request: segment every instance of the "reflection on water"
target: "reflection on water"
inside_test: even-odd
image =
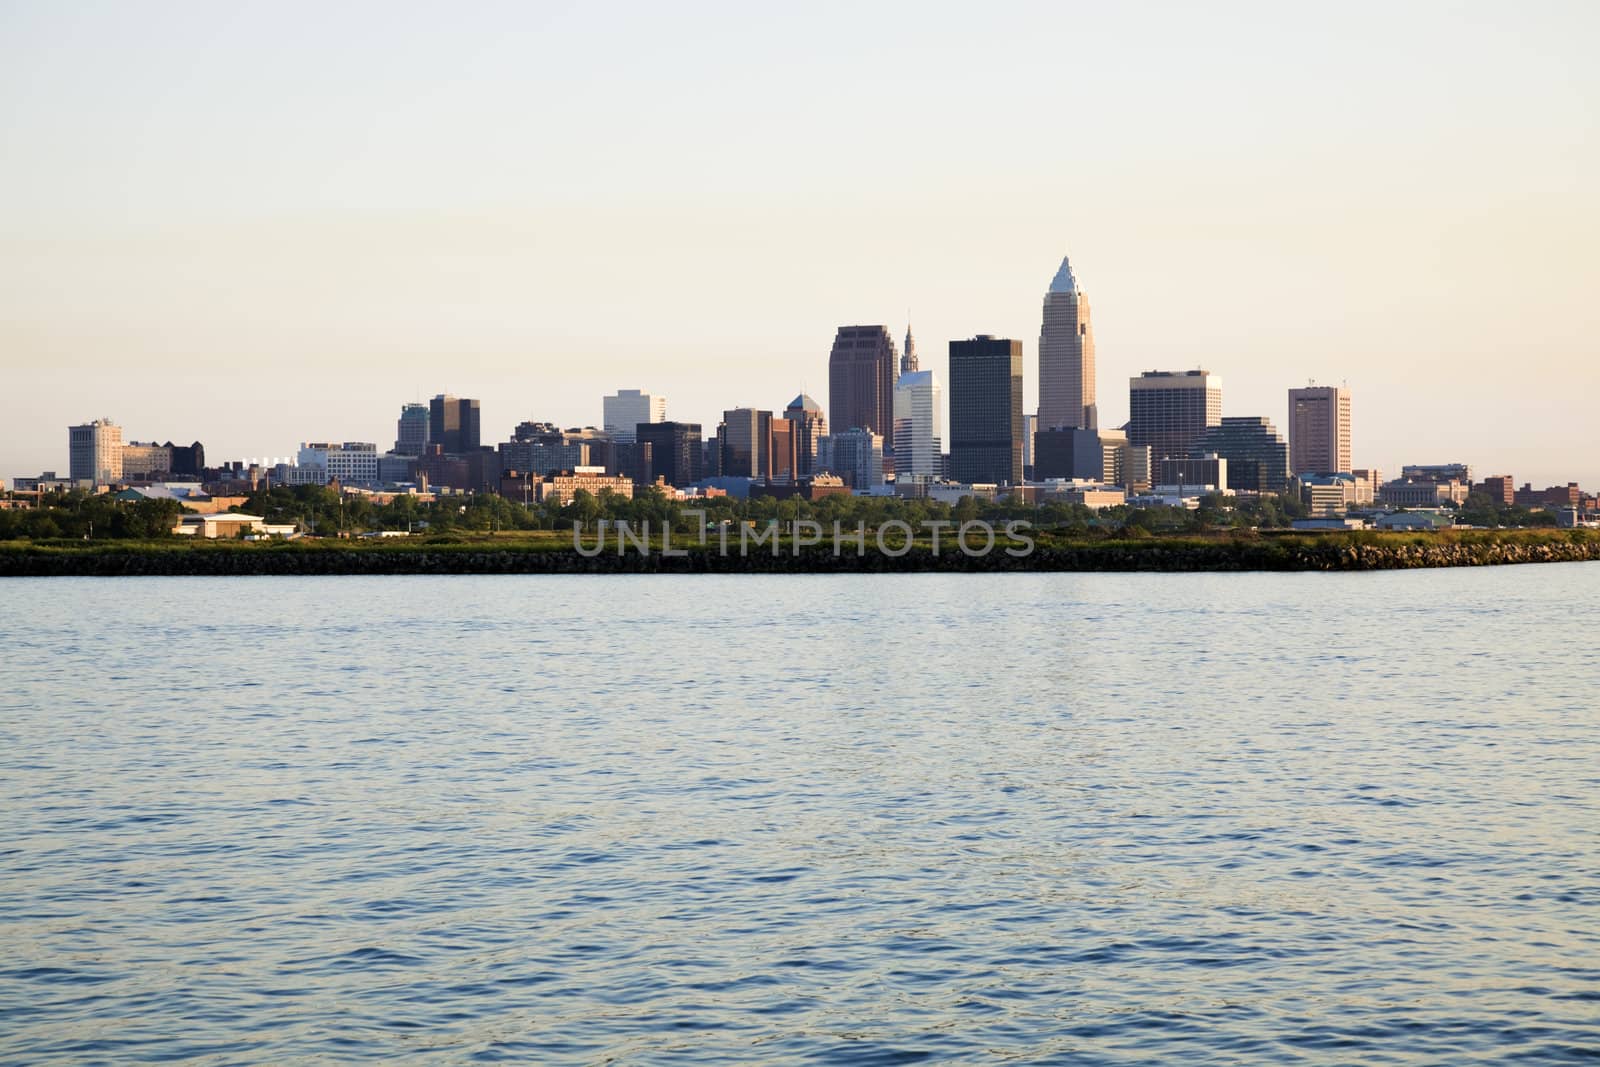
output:
[[[1317,1063],[1575,1062],[1595,1055],[1600,1007],[1600,565],[1572,565],[1364,575],[968,575],[8,580],[0,589],[0,1060],[31,1063],[406,1058],[427,1062],[971,1061]]]

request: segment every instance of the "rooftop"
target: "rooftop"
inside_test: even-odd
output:
[[[1049,290],[1050,293],[1077,293],[1075,278],[1068,258],[1064,257],[1059,268],[1051,282]]]

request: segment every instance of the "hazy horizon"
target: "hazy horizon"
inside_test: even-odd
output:
[[[982,332],[1024,341],[1027,411],[1035,410],[1040,303],[1064,254],[1093,307],[1102,426],[1126,420],[1128,378],[1144,370],[1204,367],[1223,377],[1224,415],[1264,415],[1285,432],[1286,389],[1314,380],[1353,389],[1356,467],[1458,461],[1541,486],[1574,480],[1600,490],[1597,270],[1600,76],[1590,58],[1600,7],[1575,3],[1291,9],[1268,4],[1009,7],[980,14],[958,5],[760,10],[741,5],[571,7],[480,4],[459,11],[418,5],[0,4],[0,338],[7,408],[0,430],[0,478],[67,470],[67,425],[110,416],[131,440],[203,441],[209,461],[293,455],[300,440],[364,440],[390,447],[400,405],[444,391],[482,399],[484,443],[503,441],[522,419],[599,425],[602,395],[632,387],[666,395],[669,417],[709,424],[735,405],[781,408],[803,389],[827,406],[827,355],[837,325],[882,322],[901,344],[909,313],[923,367],[947,378],[947,342]]]

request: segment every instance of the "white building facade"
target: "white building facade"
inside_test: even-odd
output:
[[[941,386],[934,372],[917,370],[902,374],[896,383],[894,393],[894,469],[897,483],[936,481],[942,476],[943,424],[943,402]]]
[[[603,429],[616,441],[630,443],[635,441],[637,425],[641,423],[656,423],[666,421],[666,397],[658,395],[644,393],[639,390],[627,389],[603,398]]]
[[[91,482],[97,487],[116,483],[123,478],[122,461],[123,440],[121,427],[107,419],[100,419],[88,424],[69,427],[69,478],[75,482]]]
[[[341,485],[375,485],[379,483],[379,459],[375,443],[345,442],[340,444],[328,443],[302,443],[298,453],[299,479],[302,484],[326,484],[336,479]]]

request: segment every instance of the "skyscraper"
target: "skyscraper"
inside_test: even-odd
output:
[[[908,322],[905,340],[905,346],[900,365],[900,373],[903,375],[916,372],[920,369],[915,349],[914,339],[911,328]]]
[[[1066,428],[1097,428],[1095,352],[1088,297],[1078,290],[1068,258],[1064,258],[1044,298],[1038,360],[1040,400],[1038,431]]]
[[[1033,477],[1041,481],[1053,479],[1082,479],[1097,481],[1104,477],[1104,452],[1099,431],[1080,428],[1055,428],[1036,432],[1034,439]]]
[[[448,394],[438,394],[429,403],[430,416],[429,437],[430,444],[440,446],[443,453],[455,453],[460,451],[460,412],[458,398]]]
[[[765,479],[771,476],[771,434],[772,412],[749,408],[738,408],[725,411],[718,435],[721,451],[721,475],[728,477]]]
[[[74,481],[88,481],[97,486],[112,484],[122,479],[122,429],[108,419],[99,419],[87,424],[69,427],[69,476]]]
[[[965,341],[950,341],[950,477],[959,482],[1020,484],[1022,480],[1022,342],[980,335]]]
[[[886,449],[893,448],[893,387],[897,357],[894,343],[886,328],[880,325],[848,326],[838,328],[829,361],[830,425],[837,431],[863,427],[884,436]]]
[[[1288,390],[1290,460],[1294,474],[1326,474],[1350,472],[1352,468],[1351,393],[1346,387],[1311,387]]]
[[[408,403],[403,406],[397,422],[397,435],[393,453],[400,456],[419,457],[425,452],[430,441],[430,414],[428,406],[420,403]]]
[[[796,397],[784,411],[784,419],[794,423],[797,464],[797,476],[804,477],[814,473],[818,440],[827,434],[827,422],[819,404],[807,395],[802,393]]]
[[[1221,378],[1204,370],[1178,371],[1148,371],[1130,380],[1130,419],[1127,429],[1130,444],[1149,447],[1152,467],[1162,458],[1186,458],[1192,446],[1209,428],[1221,423]]]
[[[913,370],[900,374],[894,389],[894,437],[898,443],[894,453],[894,467],[897,483],[938,480],[942,472],[943,429],[942,390],[934,371]],[[912,351],[908,330],[908,352]]]
[[[440,445],[444,454],[460,454],[477,451],[480,447],[480,401],[476,399],[458,398],[448,394],[438,394],[429,403],[429,435],[431,444]]]
[[[855,490],[865,490],[884,484],[883,459],[883,439],[881,435],[859,428],[848,430],[836,430],[819,442],[818,468],[839,476]]]
[[[640,423],[636,428],[636,442],[651,444],[653,472],[675,488],[684,488],[700,480],[701,455],[702,445],[700,424],[668,421]]]
[[[1191,448],[1191,458],[1213,453],[1227,460],[1227,489],[1255,492],[1283,493],[1288,486],[1290,448],[1267,417],[1224,417],[1218,425],[1207,430]]]
[[[617,441],[632,442],[635,438],[637,424],[663,422],[666,416],[666,400],[664,396],[644,393],[635,389],[625,389],[603,398],[603,429]]]
[[[798,424],[786,418],[772,418],[767,419],[768,435],[768,452],[767,477],[769,481],[782,484],[792,484],[797,477],[798,461],[796,442]]]

